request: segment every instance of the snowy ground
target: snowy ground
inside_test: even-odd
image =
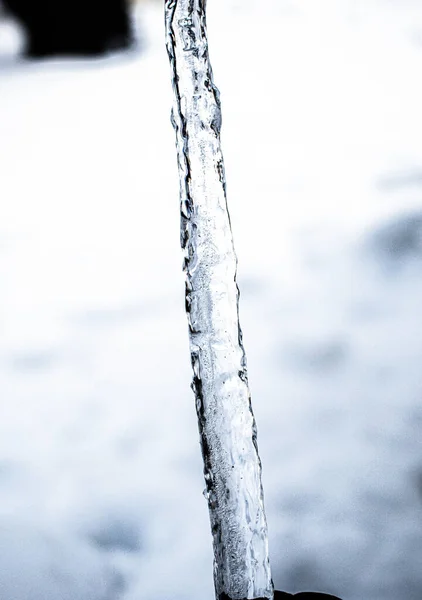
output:
[[[223,102],[223,136],[231,214],[238,254],[242,320],[263,465],[273,573],[278,589],[326,589],[351,600],[420,600],[422,596],[422,186],[422,1],[406,0],[215,0],[209,2],[211,55]],[[146,45],[143,54],[97,61],[33,65],[4,58],[0,66],[0,600],[192,600],[213,598],[211,547],[190,378],[179,242],[178,194],[174,139],[169,120],[171,92],[160,7],[155,4],[139,7]]]

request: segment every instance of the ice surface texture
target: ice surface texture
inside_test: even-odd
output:
[[[261,481],[261,468],[256,439],[256,428],[249,392],[245,356],[238,316],[239,291],[236,282],[237,264],[227,206],[224,167],[220,141],[221,115],[219,93],[213,82],[206,32],[205,0],[167,0],[166,5],[167,48],[171,64],[175,100],[172,116],[177,138],[181,209],[181,243],[184,253],[184,269],[186,276],[186,308],[189,325],[191,360],[194,374],[192,387],[195,395],[204,465],[204,469],[214,548],[214,577],[217,599],[273,598],[273,591],[268,554],[267,530]]]

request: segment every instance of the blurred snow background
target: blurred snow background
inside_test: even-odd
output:
[[[211,56],[223,103],[223,137],[231,214],[238,256],[242,322],[261,451],[274,581],[279,590],[319,589],[336,593],[348,600],[421,600],[422,588],[422,2],[418,0],[215,0],[208,2]],[[169,122],[171,86],[163,38],[162,7],[151,1],[138,8],[144,52],[95,61],[26,63],[12,56],[21,44],[10,22],[0,25],[0,434],[0,599],[5,600],[188,600],[213,597],[211,545],[190,376],[179,236],[178,189],[173,132]]]

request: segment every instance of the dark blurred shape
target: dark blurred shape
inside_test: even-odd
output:
[[[109,51],[128,48],[133,41],[127,1],[121,0],[3,0],[6,7],[21,23],[25,30],[27,37],[26,55],[37,58],[56,56],[90,56],[101,55]]]
[[[108,551],[113,551],[115,550],[127,553],[141,551],[141,546],[140,531],[136,524],[122,519],[109,517],[106,521],[99,523],[97,528],[89,536],[92,542],[99,548]]]
[[[422,257],[422,212],[416,212],[410,214],[400,215],[385,225],[375,233],[375,244],[378,251],[387,259],[403,261],[404,259],[414,257]]]

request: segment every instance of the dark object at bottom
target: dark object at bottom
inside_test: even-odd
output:
[[[4,0],[4,3],[13,15],[20,21],[27,35],[27,44],[26,55],[33,57],[66,56],[93,56],[103,54],[111,50],[127,48],[131,45],[132,35],[127,0],[73,0],[65,2],[57,0]]]

